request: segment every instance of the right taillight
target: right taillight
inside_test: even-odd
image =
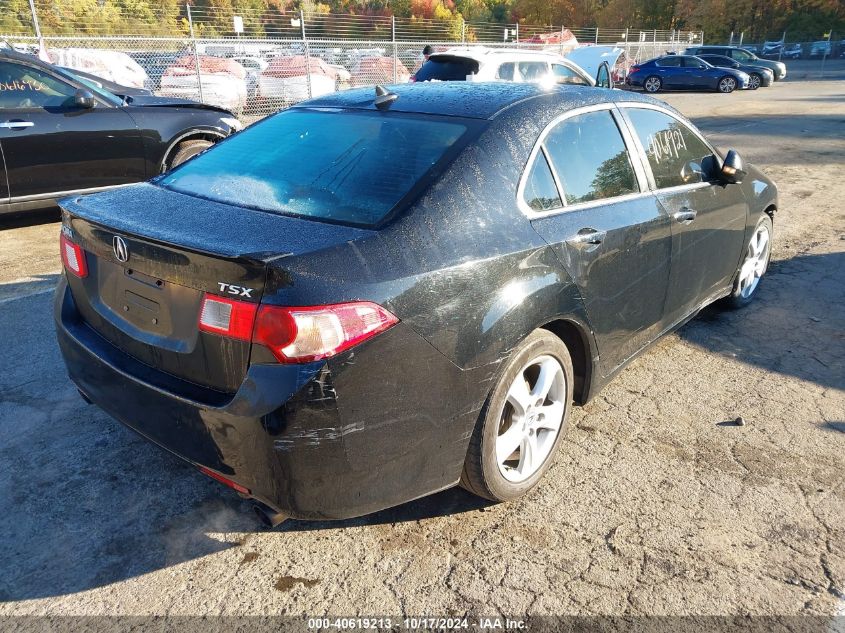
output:
[[[80,278],[85,278],[88,273],[87,264],[84,251],[81,247],[68,239],[63,232],[60,235],[60,248],[62,261],[67,271]]]
[[[379,305],[369,302],[359,302],[301,307],[288,307],[254,304],[212,295],[205,295],[200,313],[199,330],[239,340],[248,340],[268,348],[281,363],[304,363],[328,358],[346,350],[388,329],[398,322],[398,318]]]
[[[285,363],[298,363],[319,360],[333,356],[358,344],[395,325],[399,321],[395,316],[377,304],[366,302],[349,303],[306,307],[290,307],[260,306],[256,320],[253,342],[267,346],[279,361]]]

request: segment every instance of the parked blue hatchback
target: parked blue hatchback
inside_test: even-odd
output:
[[[730,93],[737,89],[746,89],[749,85],[749,75],[739,70],[712,66],[698,57],[685,55],[668,55],[632,66],[626,81],[629,86],[638,87],[649,93],[656,93],[663,89],[676,90],[712,90],[724,93]]]

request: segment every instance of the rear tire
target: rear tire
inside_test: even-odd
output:
[[[212,145],[212,142],[204,139],[195,139],[183,141],[177,145],[171,158],[166,165],[166,169],[171,169],[181,164],[200,153]]]
[[[654,94],[660,91],[662,87],[662,80],[657,76],[648,76],[643,83],[643,87],[646,92]]]
[[[756,295],[761,280],[767,269],[770,260],[773,231],[773,223],[768,214],[764,214],[757,224],[745,249],[743,257],[736,274],[733,289],[730,295],[723,300],[723,305],[728,308],[735,309],[744,307],[750,303]]]
[[[516,348],[482,409],[471,439],[460,484],[470,492],[493,501],[502,502],[522,496],[536,485],[551,465],[566,427],[573,399],[573,371],[571,357],[565,344],[549,331],[540,329],[533,332]]]

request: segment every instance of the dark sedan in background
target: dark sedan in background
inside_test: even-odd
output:
[[[440,82],[346,91],[305,102],[269,117],[150,183],[63,201],[62,251],[65,273],[56,291],[55,314],[59,344],[72,380],[86,398],[151,440],[197,466],[202,472],[258,501],[260,514],[272,525],[285,516],[334,519],[364,514],[458,484],[493,501],[513,500],[535,486],[555,459],[573,402],[586,402],[638,353],[717,299],[737,308],[752,301],[768,263],[777,193],[772,182],[730,150],[724,157],[678,112],[650,96],[589,87],[494,83]]]
[[[48,207],[59,197],[75,192],[98,190],[146,180],[184,161],[242,127],[229,111],[186,100],[160,98],[134,91],[120,91],[120,96],[106,89],[106,82],[98,88],[96,79],[66,71],[31,56],[8,50],[0,50],[0,149],[6,173],[0,180],[0,214]]]
[[[772,85],[774,81],[774,74],[770,69],[760,66],[748,64],[743,64],[726,56],[709,54],[702,54],[697,57],[716,67],[731,68],[742,71],[749,76],[748,89],[755,90],[761,87],[768,87]]]
[[[763,59],[747,49],[736,46],[718,45],[704,45],[690,47],[685,50],[685,55],[702,55],[706,54],[726,56],[742,64],[747,64],[769,68],[774,74],[775,81],[779,81],[785,78],[787,73],[786,65],[782,62]]]
[[[671,54],[631,66],[626,82],[629,86],[642,88],[646,92],[655,93],[665,89],[672,90],[712,90],[724,93],[730,93],[737,89],[749,88],[749,75],[737,69],[716,67],[695,56]]]

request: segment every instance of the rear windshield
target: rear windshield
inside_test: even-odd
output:
[[[291,109],[251,126],[160,178],[156,184],[172,190],[221,202],[284,214],[355,225],[376,225],[440,160],[445,160],[467,130],[467,126],[460,121],[375,112],[310,111]]]
[[[427,81],[431,80],[442,81],[465,81],[468,75],[472,75],[477,73],[479,69],[479,63],[472,59],[448,56],[438,56],[431,58],[425,62],[415,76],[416,81]]]

